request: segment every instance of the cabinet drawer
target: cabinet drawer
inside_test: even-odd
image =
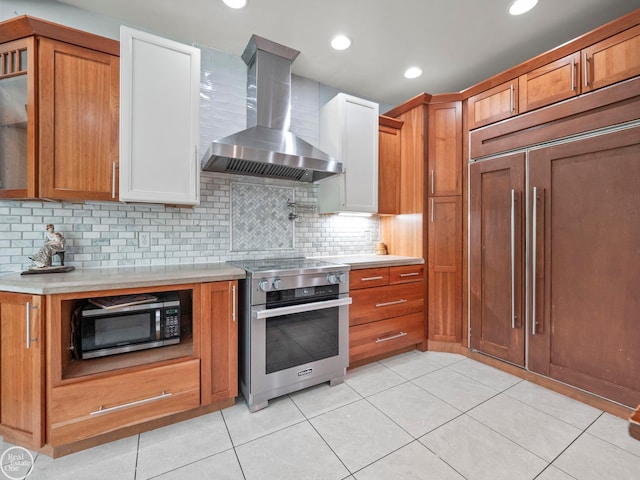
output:
[[[357,290],[350,293],[353,301],[349,312],[351,326],[424,311],[424,284],[420,282],[406,284],[386,286],[363,290]]]
[[[416,282],[421,282],[424,278],[424,269],[423,265],[412,265],[408,266],[391,267],[389,274],[389,283],[394,284]]]
[[[140,371],[89,380],[57,387],[52,390],[49,415],[50,429],[50,442],[52,446],[63,445],[103,433],[193,408],[198,407],[200,402],[199,359],[194,359],[180,363],[151,368]]]
[[[372,323],[350,327],[350,362],[354,362],[416,344],[424,341],[424,316],[421,312],[413,314]]]
[[[349,284],[350,291],[351,290],[380,286],[389,284],[389,267],[383,267],[381,268],[376,268],[350,271]]]

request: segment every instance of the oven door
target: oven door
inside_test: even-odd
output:
[[[348,362],[348,306],[353,301],[347,294],[342,294],[336,299],[313,302],[267,309],[264,305],[252,308],[251,329],[251,394],[255,397],[267,398],[294,391],[290,386],[298,384],[300,388],[344,376]]]

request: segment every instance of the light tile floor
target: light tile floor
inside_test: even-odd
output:
[[[331,388],[324,384],[273,400],[266,409],[250,414],[242,399],[228,409],[57,459],[34,454],[35,464],[29,480],[147,480],[209,479],[214,480],[334,480],[380,480],[395,479],[470,480],[636,480],[640,479],[640,443],[628,435],[628,422],[458,354],[414,351],[349,371],[345,383]],[[2,443],[2,453],[11,446]]]

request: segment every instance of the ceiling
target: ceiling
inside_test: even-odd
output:
[[[301,51],[293,66],[293,73],[352,94],[395,106],[423,92],[433,94],[459,91],[517,64],[585,33],[600,25],[640,7],[640,0],[539,0],[537,7],[523,15],[514,18],[506,12],[512,0],[249,0],[247,7],[241,10],[231,10],[219,0],[58,0],[62,3],[114,18],[119,22],[190,44],[198,44],[240,56],[252,33]],[[347,51],[334,51],[328,44],[335,33],[344,33],[352,38],[352,45]],[[415,64],[425,72],[419,78],[408,80],[403,77],[404,69]]]

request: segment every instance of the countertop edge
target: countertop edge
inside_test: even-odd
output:
[[[173,271],[163,266],[156,269],[150,268],[145,272],[139,272],[140,268],[130,267],[99,269],[74,270],[74,272],[45,274],[37,276],[32,275],[22,276],[18,273],[13,273],[0,276],[0,291],[19,294],[45,295],[87,292],[109,290],[131,289],[195,283],[203,283],[223,281],[241,280],[247,277],[245,271],[239,268],[225,264],[212,264],[208,270],[206,266],[199,265],[191,270],[182,266],[179,270]],[[109,274],[104,275],[108,270]]]

